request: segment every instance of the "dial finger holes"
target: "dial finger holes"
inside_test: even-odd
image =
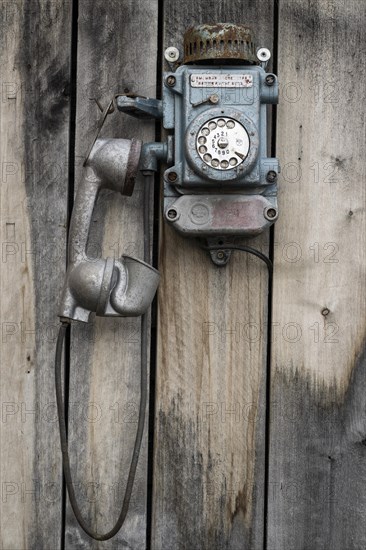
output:
[[[216,170],[227,171],[235,169],[244,162],[248,154],[250,146],[249,136],[247,130],[241,122],[231,117],[227,117],[223,115],[205,121],[196,134],[195,140],[195,151],[200,160],[210,168],[216,169],[212,177],[217,178]],[[200,168],[207,170],[205,166],[200,165]],[[195,135],[191,130],[190,135]],[[209,171],[205,174],[210,175]]]

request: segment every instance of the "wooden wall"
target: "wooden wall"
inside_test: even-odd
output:
[[[365,93],[364,40],[366,6],[358,0],[290,0],[201,1],[115,0],[14,0],[1,2],[0,63],[1,73],[0,138],[1,292],[1,550],[97,549],[208,550],[357,550],[366,547],[366,381],[364,356],[365,314],[365,120],[363,102]],[[113,94],[131,92],[153,97],[159,94],[163,51],[168,46],[180,46],[184,29],[192,24],[217,21],[246,22],[254,28],[258,45],[271,48],[280,81],[280,106],[270,116],[270,146],[281,160],[280,217],[273,231],[250,242],[275,260],[274,283],[270,297],[266,268],[257,259],[235,252],[227,268],[216,268],[194,242],[182,238],[161,221],[151,225],[155,258],[162,276],[151,332],[151,387],[145,434],[130,511],[122,531],[111,541],[96,544],[77,526],[63,487],[55,406],[53,362],[58,319],[56,313],[65,268],[68,220],[81,166],[101,115],[95,98],[105,107]],[[66,348],[66,380],[72,468],[84,516],[102,532],[114,523],[123,492],[135,434],[138,408],[140,347],[139,320],[96,320],[86,326],[73,326]],[[94,211],[90,254],[119,257],[123,252],[142,257],[142,180],[128,199],[105,192]],[[160,132],[151,122],[140,123],[118,113],[108,116],[102,135],[155,140]],[[161,206],[155,204],[155,222]]]
[[[71,5],[60,0],[43,2],[1,2],[1,172],[0,203],[2,256],[1,261],[1,400],[2,404],[1,441],[1,547],[5,549],[58,548],[62,537],[63,502],[61,469],[52,366],[58,323],[56,305],[61,289],[65,266],[67,222],[70,107],[70,71]]]
[[[286,89],[278,110],[277,131],[277,153],[281,159],[282,171],[280,196],[281,218],[276,226],[274,251],[275,273],[273,296],[270,404],[270,425],[268,519],[268,540],[270,548],[338,548],[363,548],[366,544],[365,510],[366,437],[366,375],[364,355],[365,323],[365,168],[363,151],[365,146],[365,118],[358,101],[364,96],[365,66],[356,59],[364,46],[365,4],[357,0],[304,3],[300,0],[279,0],[279,77]]]

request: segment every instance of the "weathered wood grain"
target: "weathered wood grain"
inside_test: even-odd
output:
[[[280,4],[279,23],[279,77],[282,84],[282,98],[278,112],[277,153],[283,165],[279,201],[282,214],[275,228],[275,276],[273,306],[273,336],[271,401],[268,548],[272,550],[293,549],[360,549],[366,547],[366,429],[365,418],[366,396],[366,376],[364,356],[365,320],[365,121],[363,103],[366,66],[360,62],[365,51],[364,31],[366,20],[365,4],[356,0],[313,2],[282,0]]]
[[[185,240],[162,222],[160,249],[160,269],[162,276],[159,294],[158,355],[157,364],[153,494],[152,545],[153,550],[184,549],[231,549],[263,547],[264,480],[265,445],[264,437],[266,372],[267,268],[259,261],[243,254],[234,254],[227,268],[216,268],[194,240]],[[184,29],[194,24],[225,21],[252,25],[260,45],[272,48],[273,8],[266,2],[208,2],[199,4],[189,0],[185,2],[173,1],[164,3],[164,47],[182,45]],[[254,246],[268,252],[268,234],[250,242]]]
[[[121,506],[136,432],[140,391],[140,319],[113,319],[99,318],[88,326],[82,325],[75,326],[72,331],[70,377],[70,434],[73,474],[78,489],[77,493],[85,518],[100,532],[107,532],[115,522]],[[81,165],[96,129],[100,113],[93,98],[98,99],[104,108],[114,94],[132,92],[155,97],[156,83],[157,4],[146,0],[118,2],[80,0],[79,6],[77,85],[76,150],[77,159],[76,172],[80,174]],[[143,181],[140,177],[132,197],[126,198],[111,192],[104,193],[100,198],[94,213],[94,222],[89,243],[89,253],[105,257],[119,257],[124,253],[143,258]],[[119,534],[110,541],[99,543],[91,540],[79,527],[69,507],[66,522],[66,548],[125,548],[145,549],[146,541],[147,450],[147,425],[129,512],[125,524]],[[137,138],[154,142],[154,122],[141,122],[117,112],[107,117],[101,136]]]
[[[17,0],[1,3],[0,36],[1,98],[0,116],[1,130],[1,175],[0,200],[2,257],[0,265],[1,283],[1,400],[2,404],[1,439],[1,548],[5,550],[26,549],[58,549],[61,543],[62,478],[54,395],[53,362],[56,333],[58,321],[55,303],[59,295],[65,268],[68,170],[68,152],[71,14],[70,3],[59,0],[31,2]]]

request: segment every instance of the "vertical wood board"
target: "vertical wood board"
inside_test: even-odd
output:
[[[117,519],[122,503],[136,433],[140,395],[140,318],[95,318],[88,325],[74,324],[72,331],[70,375],[70,396],[69,417],[72,469],[77,489],[77,494],[85,519],[100,533],[111,529]],[[79,5],[77,82],[76,144],[76,186],[80,177],[82,164],[101,117],[95,98],[105,107],[116,93],[133,93],[155,97],[156,86],[157,3],[144,0],[133,2],[110,2],[82,0]],[[124,253],[143,259],[143,178],[139,176],[132,197],[124,197],[110,191],[102,191],[94,212],[88,248],[89,256],[118,258]],[[124,525],[117,536],[109,541],[99,543],[89,538],[77,524],[72,511],[68,505],[66,524],[66,548],[116,548],[122,546],[136,550],[146,547],[147,450],[147,423],[144,436],[129,512]],[[138,121],[117,111],[107,117],[100,137],[136,138],[154,142],[154,123]]]
[[[160,268],[162,279],[159,291],[158,336],[153,494],[152,549],[159,550],[177,548],[183,549],[262,548],[263,542],[265,432],[266,353],[268,281],[267,267],[257,259],[235,252],[228,266],[221,269],[212,264],[206,252],[200,250],[195,240],[184,239],[162,221],[160,247]],[[174,46],[182,48],[184,29],[196,24],[222,22],[245,23],[253,27],[258,45],[272,48],[273,9],[263,2],[248,2],[244,5],[231,2],[213,3],[182,2],[172,1],[164,4],[164,22],[163,47]],[[268,234],[250,241],[251,245],[268,254]]]
[[[32,2],[18,1],[1,3],[0,61],[1,71],[1,102],[0,113],[1,135],[1,182],[0,201],[2,258],[1,263],[1,396],[2,406],[1,439],[1,546],[4,550],[60,548],[62,523],[62,480],[54,390],[53,361],[58,322],[55,304],[60,292],[65,268],[68,168],[69,102],[71,30],[71,4],[60,0]]]
[[[365,384],[364,340],[365,336],[365,123],[362,101],[365,83],[365,66],[360,60],[365,49],[364,31],[366,19],[365,4],[354,0],[346,3],[336,0],[303,3],[299,0],[282,0],[279,5],[279,76],[282,88],[277,130],[277,152],[282,164],[279,200],[281,215],[275,229],[275,273],[273,307],[273,338],[271,398],[268,548],[275,550],[306,548],[360,549],[366,546],[365,513],[366,509]]]

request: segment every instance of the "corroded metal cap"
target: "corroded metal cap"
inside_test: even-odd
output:
[[[245,25],[226,23],[219,23],[215,24],[203,24],[187,29],[184,36],[184,63],[197,63],[215,60],[234,60],[253,63],[258,63],[253,34],[251,29]]]

